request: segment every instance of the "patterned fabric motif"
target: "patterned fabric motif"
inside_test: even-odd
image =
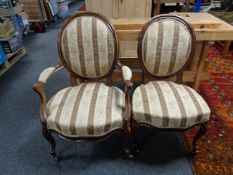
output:
[[[81,76],[92,78],[103,76],[110,70],[113,64],[114,57],[115,51],[114,45],[115,43],[113,35],[109,27],[100,19],[96,17],[86,16],[81,16],[83,17],[78,17],[72,20],[67,26],[63,32],[62,36],[62,40],[61,44],[63,56],[65,61],[72,71]]]
[[[123,113],[125,104],[124,97],[124,93],[119,89],[115,87],[109,87],[101,83],[83,83],[78,86],[65,88],[52,97],[50,101],[47,104],[47,108],[48,116],[47,121],[48,129],[52,129],[63,134],[63,135],[71,137],[100,136],[118,128],[122,128],[123,120]]]
[[[165,19],[163,20],[155,21],[149,26],[144,36],[142,43],[142,57],[144,64],[146,68],[151,74],[159,76],[163,76],[174,73],[180,70],[184,66],[188,59],[191,52],[191,46],[192,48],[191,39],[191,35],[186,26],[180,22],[172,19]]]
[[[209,120],[210,110],[208,106],[201,96],[194,90],[187,86],[183,85],[179,85],[173,82],[167,81],[154,81],[144,85],[139,86],[135,91],[133,95],[133,117],[137,122],[141,122],[150,124],[156,127],[163,128],[185,128],[190,126],[198,122],[205,122]]]

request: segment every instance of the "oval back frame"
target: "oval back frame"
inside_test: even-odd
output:
[[[116,32],[113,26],[109,20],[106,17],[99,13],[86,11],[87,12],[79,12],[72,16],[67,19],[64,23],[59,31],[58,36],[57,45],[58,51],[61,61],[63,65],[69,72],[72,78],[79,78],[83,80],[87,80],[96,81],[105,78],[109,77],[112,73],[117,63],[118,55],[118,42]],[[114,45],[114,56],[112,64],[108,71],[103,75],[101,76],[91,77],[87,77],[80,75],[79,75],[72,70],[67,64],[64,58],[61,45],[62,41],[62,35],[67,26],[75,19],[82,16],[86,16],[99,18],[101,21],[105,23],[111,32],[113,37]]]
[[[193,27],[185,20],[177,15],[166,14],[164,15],[159,15],[154,17],[144,25],[139,35],[138,46],[137,52],[139,61],[144,72],[149,76],[154,77],[158,79],[166,79],[175,76],[180,75],[178,74],[183,73],[192,60],[194,55],[196,39]],[[172,19],[176,21],[180,22],[187,28],[190,33],[191,37],[191,50],[188,58],[185,64],[180,68],[176,71],[172,73],[165,75],[155,75],[148,71],[144,63],[143,58],[142,50],[143,48],[143,40],[147,30],[150,25],[160,20],[164,20],[165,19]]]

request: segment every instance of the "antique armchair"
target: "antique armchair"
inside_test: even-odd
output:
[[[194,31],[190,24],[180,17],[172,15],[160,15],[151,19],[142,29],[139,39],[138,48],[138,55],[141,66],[145,75],[156,80],[147,82],[144,79],[144,84],[135,89],[132,99],[132,130],[134,134],[139,126],[145,126],[153,129],[176,132],[182,132],[196,126],[200,127],[192,142],[192,153],[196,153],[196,141],[205,133],[210,114],[210,110],[207,104],[201,96],[193,89],[185,85],[181,84],[184,70],[186,69],[193,57],[195,42],[195,36]],[[176,82],[168,81],[169,78],[175,78]]]
[[[112,25],[105,17],[99,14],[91,12],[78,13],[67,19],[59,33],[58,40],[58,51],[62,63],[57,66],[45,69],[40,75],[38,82],[34,84],[33,88],[39,94],[41,102],[40,113],[40,121],[42,125],[42,132],[44,137],[51,145],[51,155],[57,159],[55,149],[56,145],[55,141],[51,133],[53,132],[69,140],[96,140],[104,138],[116,131],[124,131],[125,135],[124,150],[129,153],[128,143],[130,126],[130,105],[129,94],[132,84],[130,81],[132,76],[131,70],[127,66],[123,66],[118,60],[118,48],[116,34]],[[66,68],[70,75],[71,82],[72,86],[64,89],[58,92],[47,102],[46,96],[44,91],[44,87],[48,79],[57,71],[62,68]],[[116,67],[122,70],[125,86],[125,92],[113,86],[109,86],[98,80],[108,79],[111,84],[111,75]]]

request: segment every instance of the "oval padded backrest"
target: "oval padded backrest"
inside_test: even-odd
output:
[[[116,62],[117,46],[116,36],[113,27],[107,19],[101,15],[95,13],[87,12],[83,12],[85,13],[78,14],[70,18],[66,23],[62,29],[59,35],[60,40],[58,45],[61,59],[66,68],[67,68],[73,73],[83,78],[90,78],[92,79],[101,78],[107,75],[113,68]]]
[[[147,72],[152,75],[158,77],[163,77],[173,75],[182,70],[182,69],[188,62],[193,51],[193,49],[195,38],[192,27],[184,20],[176,16],[169,15],[169,16],[164,15],[160,15],[152,19],[146,26],[140,37],[139,42],[139,48],[138,53],[142,63]]]

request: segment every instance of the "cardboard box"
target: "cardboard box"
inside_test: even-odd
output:
[[[5,41],[1,41],[2,46],[5,53],[12,53],[18,49],[18,48],[22,47],[22,39],[20,35],[14,35],[14,36],[9,39],[10,40]]]
[[[5,38],[10,36],[14,33],[14,29],[10,20],[8,19],[7,19],[2,23],[0,23],[0,38]]]
[[[23,20],[28,19],[28,16],[26,12],[19,12],[21,13],[17,14],[21,16]]]
[[[0,7],[0,16],[10,16],[9,9],[6,9],[2,7]],[[16,5],[18,6],[13,7],[14,13],[17,14],[18,14],[23,11],[23,10],[20,5]]]

